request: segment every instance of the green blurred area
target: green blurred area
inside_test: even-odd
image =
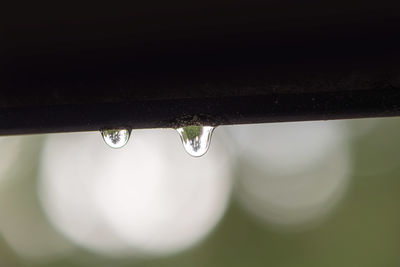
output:
[[[372,130],[364,133],[364,126],[369,120],[356,120],[346,122],[351,131],[357,133],[350,143],[353,163],[353,169],[349,188],[344,197],[323,222],[313,227],[295,231],[288,231],[272,227],[249,214],[235,199],[235,194],[223,219],[206,239],[198,245],[186,251],[170,256],[150,259],[124,258],[115,258],[100,256],[81,249],[76,249],[60,258],[37,262],[19,258],[0,235],[0,267],[33,266],[37,267],[64,266],[147,266],[209,266],[225,266],[230,267],[241,266],[329,267],[346,266],[400,266],[400,140],[400,119],[373,119],[376,124]],[[39,136],[26,137],[17,162],[13,166],[11,176],[0,189],[0,210],[5,211],[0,217],[6,216],[17,225],[21,225],[21,234],[31,235],[33,239],[42,237],[34,235],[35,227],[45,227],[32,224],[28,229],[24,214],[28,212],[43,215],[37,199],[36,190],[36,176],[40,150],[43,137]],[[48,227],[52,227],[49,223],[42,221]],[[54,230],[53,236],[60,235]],[[23,209],[22,213],[17,211]]]

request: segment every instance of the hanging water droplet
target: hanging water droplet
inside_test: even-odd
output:
[[[205,154],[208,150],[214,128],[210,126],[187,126],[180,128],[176,129],[180,135],[182,142],[187,153],[195,157],[199,157]]]
[[[129,139],[131,131],[126,129],[114,129],[112,130],[105,130],[101,131],[102,137],[106,144],[112,148],[120,148],[126,145]]]

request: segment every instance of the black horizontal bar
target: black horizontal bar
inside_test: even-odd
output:
[[[385,89],[381,91],[367,90],[301,94],[286,94],[214,98],[159,100],[137,101],[129,103],[85,105],[66,105],[26,108],[17,108],[1,109],[0,114],[1,123],[0,128],[0,134],[21,134],[99,130],[106,128],[117,128],[121,127],[134,128],[178,127],[184,125],[200,124],[207,125],[215,125],[310,120],[346,119],[347,118],[396,116],[400,114],[400,91],[396,89]]]
[[[175,127],[188,124],[209,124],[213,125],[261,122],[391,116],[399,116],[400,90],[400,18],[398,1],[384,0],[376,2],[334,0],[318,1],[307,0],[265,1],[252,0],[185,2],[175,0],[167,1],[153,1],[111,6],[97,2],[95,10],[86,0],[78,6],[71,5],[60,8],[49,3],[45,7],[27,0],[22,11],[19,6],[10,7],[3,18],[0,39],[0,134],[18,134],[96,130],[115,127],[143,128],[154,127]]]

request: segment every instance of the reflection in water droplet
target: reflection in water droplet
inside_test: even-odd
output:
[[[195,157],[199,157],[205,154],[208,150],[214,128],[210,126],[189,126],[176,129],[180,135],[182,142],[187,153]]]
[[[115,129],[111,130],[105,130],[101,131],[102,137],[106,144],[112,148],[120,148],[126,145],[129,139],[130,135],[130,130],[124,129]]]

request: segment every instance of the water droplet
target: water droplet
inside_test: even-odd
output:
[[[120,148],[126,145],[129,139],[131,131],[126,129],[113,129],[111,130],[105,130],[101,131],[102,137],[106,144],[112,148]]]
[[[210,126],[189,126],[176,129],[180,135],[182,142],[187,153],[195,157],[199,157],[205,154],[208,150],[214,128]]]

